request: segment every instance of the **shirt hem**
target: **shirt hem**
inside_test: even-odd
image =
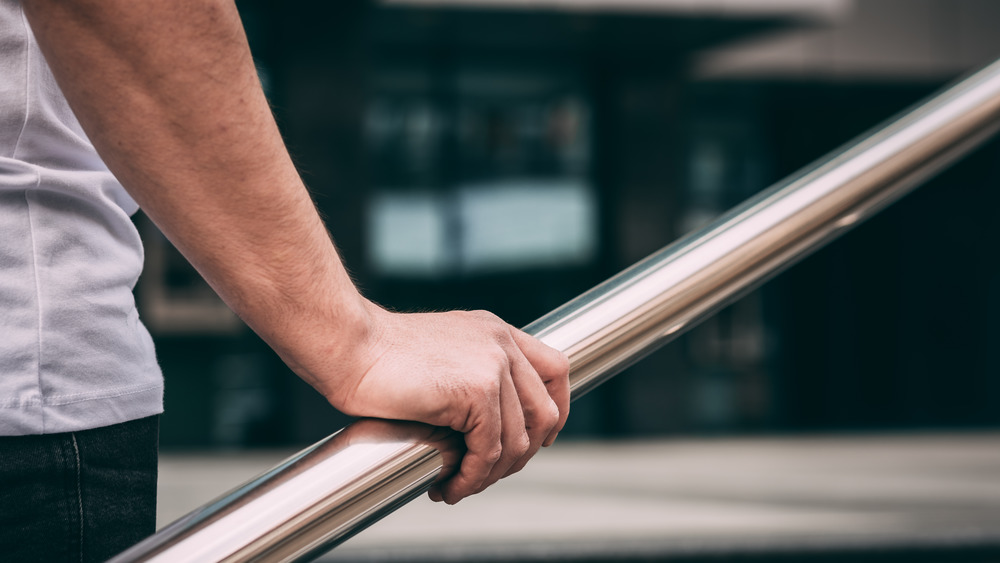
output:
[[[8,436],[50,434],[87,430],[139,419],[163,413],[163,385],[159,384],[151,387],[140,388],[134,391],[76,401],[52,404],[42,403],[24,405],[20,408],[9,408],[0,410],[0,436]]]

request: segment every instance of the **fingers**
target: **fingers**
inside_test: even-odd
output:
[[[473,423],[466,428],[454,428],[464,433],[468,450],[456,475],[432,491],[431,498],[453,504],[465,497],[480,492],[500,479],[521,470],[542,446],[551,444],[565,423],[569,406],[568,363],[564,355],[506,324],[509,337],[499,339],[506,361],[500,361],[497,393],[490,393],[487,400],[479,403],[478,416],[469,418]]]
[[[569,368],[569,364],[565,354],[545,344],[536,338],[516,328],[509,326],[509,331],[515,343],[532,365],[544,379],[546,374],[552,377],[561,376],[566,378]]]
[[[442,456],[442,468],[439,473],[438,478],[431,486],[427,493],[433,502],[443,502],[442,484],[457,472],[461,461],[467,450],[462,434],[439,427],[427,439],[427,443],[433,446]]]
[[[478,493],[513,472],[512,468],[519,463],[523,466],[522,460],[527,461],[533,452],[529,453],[533,444],[526,429],[526,412],[519,398],[520,393],[516,388],[509,374],[505,373],[501,381],[500,405],[502,430],[501,434],[502,442],[502,453],[500,458],[491,470],[487,479],[482,483]],[[537,451],[536,445],[532,450]]]
[[[548,395],[555,404],[558,410],[558,420],[543,441],[542,445],[546,447],[551,445],[565,424],[569,413],[571,396],[568,375],[570,366],[567,358],[563,353],[548,346],[537,339],[511,326],[510,333],[521,352],[537,373],[537,377],[544,385]]]
[[[465,425],[452,425],[453,429],[464,433],[467,450],[460,464],[458,473],[439,486],[440,498],[449,504],[454,504],[463,498],[479,492],[496,464],[502,456],[502,423],[500,403],[500,388],[499,384],[484,395],[481,400],[472,404]],[[431,495],[434,500],[436,495]]]
[[[458,474],[442,485],[439,490],[440,498],[452,505],[465,497],[480,492],[508,474],[510,467],[520,461],[531,446],[525,427],[525,420],[516,389],[509,375],[509,369],[505,363],[498,377],[499,389],[488,400],[486,412],[476,418],[476,423],[469,429],[455,428],[464,432],[468,451],[462,460]],[[432,499],[439,495],[433,494]]]
[[[516,389],[524,420],[524,427],[529,440],[529,448],[508,470],[503,476],[507,476],[521,470],[536,453],[551,433],[555,431],[560,419],[560,412],[538,374],[518,347],[513,347],[509,352],[511,359],[511,378]]]

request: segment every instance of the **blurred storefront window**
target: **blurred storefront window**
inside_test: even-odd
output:
[[[394,277],[438,278],[585,264],[596,256],[598,225],[596,197],[589,181],[589,110],[579,93],[569,92],[564,84],[543,76],[505,76],[473,71],[449,73],[435,78],[453,86],[442,91],[431,88],[402,88],[392,76],[375,83],[381,85],[366,114],[365,130],[375,182],[367,207],[368,260],[376,274]]]

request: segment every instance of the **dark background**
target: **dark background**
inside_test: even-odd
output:
[[[956,75],[849,79],[754,77],[699,79],[693,69],[694,54],[709,47],[807,24],[780,16],[739,17],[397,7],[354,0],[319,2],[240,1],[239,5],[262,78],[285,139],[353,275],[367,297],[398,310],[488,308],[517,326],[525,324],[926,96]],[[997,219],[1000,145],[993,141],[909,196],[575,404],[565,437],[996,427],[1000,422],[1000,230]],[[161,443],[166,447],[248,447],[305,443],[325,436],[347,422],[306,385],[297,380],[251,332],[218,316],[166,315],[162,311],[220,311],[201,281],[156,232],[145,224],[149,263],[138,291],[143,318],[155,337],[167,384]],[[463,261],[469,233],[455,213],[470,185],[479,197],[528,177],[544,186],[562,185],[591,205],[581,252],[546,261],[514,259],[480,268]],[[410,273],[380,262],[375,252],[374,201],[410,201],[433,202],[446,218],[441,261]]]

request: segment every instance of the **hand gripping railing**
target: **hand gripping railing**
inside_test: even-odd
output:
[[[873,132],[735,208],[705,228],[674,243],[529,325],[525,330],[569,355],[572,396],[576,399],[729,302],[901,196],[930,175],[961,156],[1000,128],[1000,64],[999,60]],[[460,455],[460,437],[450,431],[417,424],[362,419],[235,490],[184,517],[115,558],[113,561],[294,561],[316,557],[425,491],[438,475],[453,468]]]

